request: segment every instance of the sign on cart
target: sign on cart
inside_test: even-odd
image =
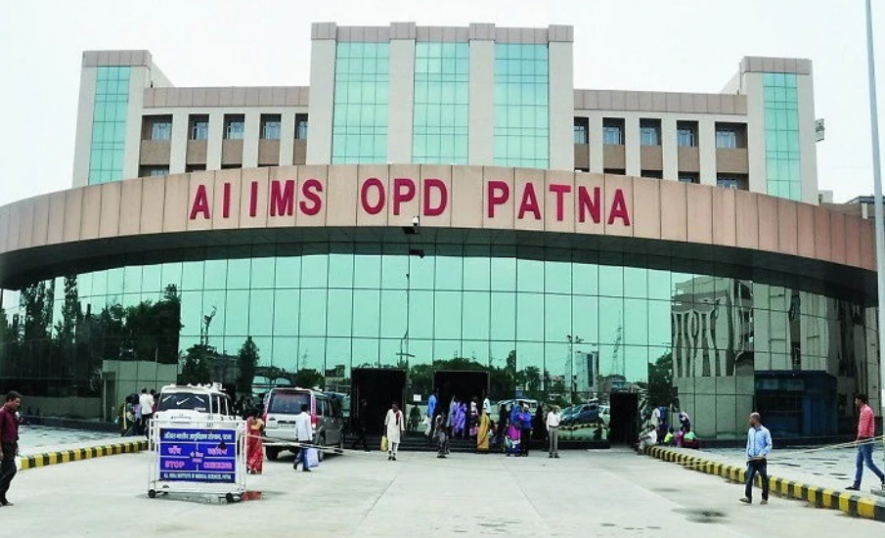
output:
[[[231,483],[235,482],[237,455],[236,430],[202,429],[161,429],[159,448],[160,462],[159,479],[167,481],[212,482]]]

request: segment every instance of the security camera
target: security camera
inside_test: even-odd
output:
[[[412,219],[412,225],[414,228],[418,228],[420,225],[420,217],[418,216],[414,216]]]

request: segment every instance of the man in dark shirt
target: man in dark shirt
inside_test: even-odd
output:
[[[7,394],[4,405],[0,410],[0,506],[12,506],[6,495],[10,487],[11,482],[17,471],[15,460],[18,450],[18,423],[17,412],[20,406],[22,397],[19,393],[12,391]]]

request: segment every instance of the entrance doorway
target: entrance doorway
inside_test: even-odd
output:
[[[639,418],[639,401],[637,393],[619,393],[615,392],[610,394],[610,428],[609,439],[612,444],[623,444],[632,445],[638,441]]]
[[[447,411],[454,396],[460,401],[465,402],[476,396],[478,405],[481,409],[483,398],[489,393],[489,373],[485,371],[439,370],[434,373],[434,389],[438,390],[438,395],[440,408]]]
[[[403,410],[406,382],[406,371],[398,369],[358,368],[352,371],[350,420],[355,421],[362,412],[366,414],[364,418],[367,433],[371,435],[383,435],[384,418],[392,402],[396,402]],[[361,400],[366,400],[367,405],[363,411],[360,405]]]

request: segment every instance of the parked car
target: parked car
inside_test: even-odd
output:
[[[575,425],[594,424],[599,420],[600,410],[598,403],[586,403],[571,407],[570,412],[568,416],[560,421],[566,425]]]
[[[265,451],[269,460],[276,460],[282,450],[290,450],[294,452],[296,438],[295,427],[295,416],[301,412],[301,406],[307,403],[313,432],[313,443],[325,447],[336,447],[343,450],[345,441],[345,419],[343,415],[341,399],[326,393],[310,389],[298,388],[274,388],[265,397]],[[324,450],[319,450],[320,460],[324,455]]]
[[[229,395],[222,391],[221,386],[217,384],[210,385],[168,385],[162,388],[159,395],[157,409],[153,417],[157,422],[172,421],[178,423],[185,423],[193,421],[231,421],[235,422],[239,420],[235,413],[233,402]]]

